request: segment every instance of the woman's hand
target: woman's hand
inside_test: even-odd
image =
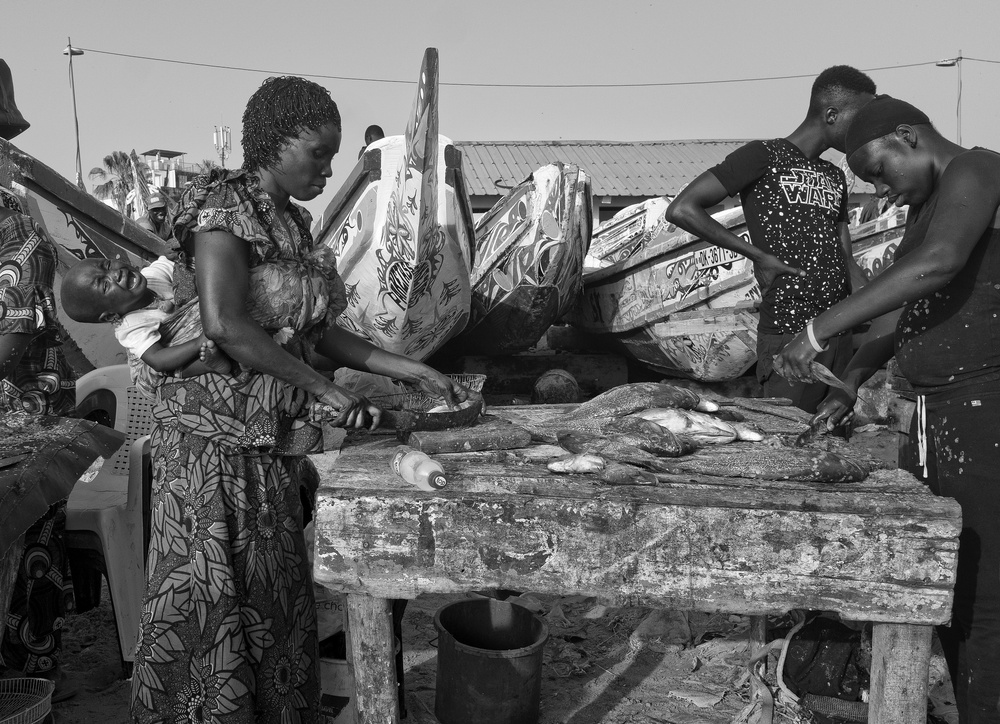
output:
[[[856,391],[852,396],[843,390],[834,388],[818,407],[816,413],[811,421],[811,426],[815,426],[819,421],[825,421],[825,427],[829,431],[842,425],[846,425],[853,421],[855,404],[858,398]]]
[[[470,392],[467,388],[445,375],[424,364],[424,368],[420,373],[417,382],[420,390],[429,396],[444,399],[445,403],[450,409],[454,409],[461,403],[468,399]]]
[[[817,354],[808,337],[807,332],[803,329],[774,359],[774,368],[780,375],[790,382],[813,382],[814,380],[810,366]]]
[[[381,420],[382,411],[370,402],[366,397],[359,395],[339,386],[331,384],[327,390],[317,399],[322,403],[329,406],[338,412],[337,416],[327,422],[334,427],[355,428],[367,428],[373,430],[378,427]]]

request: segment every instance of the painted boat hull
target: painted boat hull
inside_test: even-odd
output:
[[[58,258],[56,293],[58,302],[61,278],[71,265],[85,258],[127,258],[131,263],[142,266],[167,251],[167,246],[157,237],[95,198],[52,169],[8,142],[0,139],[0,186],[14,198],[21,209],[43,227],[57,248]],[[68,359],[79,374],[98,367],[125,363],[125,353],[115,339],[111,326],[107,324],[81,324],[69,319],[66,314],[60,312],[59,319],[68,337],[65,347]]]
[[[338,320],[341,325],[386,350],[420,360],[427,358],[467,325],[471,298],[473,219],[461,167],[461,153],[437,129],[437,53],[432,48],[425,55],[417,97],[406,135],[386,138],[364,153],[354,171],[327,209],[316,239],[334,249],[338,270],[348,291],[348,307]]]
[[[663,221],[665,206],[646,203],[627,209],[597,230],[584,279],[584,299],[570,319],[576,327],[606,339],[643,364],[666,375],[711,382],[733,379],[747,372],[756,363],[757,315],[760,293],[748,259],[708,243]],[[860,226],[854,233],[854,255],[870,279],[890,264],[903,230],[903,219],[894,217]],[[717,213],[714,218],[735,234],[749,240],[742,209],[736,208]],[[611,244],[604,235],[610,232],[618,236]]]
[[[570,311],[577,302],[582,288],[583,260],[590,242],[592,217],[590,180],[586,173],[574,164],[555,163],[543,166],[514,188],[485,215],[476,226],[476,261],[472,274],[473,293],[469,324],[448,349],[455,354],[504,355],[525,351],[535,345],[555,321]]]

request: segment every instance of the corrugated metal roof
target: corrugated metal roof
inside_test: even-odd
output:
[[[704,171],[720,162],[732,151],[744,144],[746,140],[686,140],[623,142],[588,141],[455,142],[463,154],[463,169],[470,195],[503,195],[542,165],[557,161],[576,164],[590,175],[594,194],[598,196],[631,196],[648,197],[673,194]]]

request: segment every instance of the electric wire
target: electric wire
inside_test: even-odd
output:
[[[544,83],[493,83],[440,81],[439,86],[475,88],[577,89],[673,87],[773,81],[816,77],[814,72],[771,76],[700,80],[627,83],[568,83],[564,84]],[[353,82],[413,85],[412,80],[292,72],[155,57],[80,47],[84,52],[148,61],[208,68],[275,75],[298,75],[304,77]],[[924,61],[920,62],[882,66],[860,69],[866,72],[884,71],[933,65],[941,61]],[[961,60],[1000,64],[1000,60],[989,60],[962,56]]]

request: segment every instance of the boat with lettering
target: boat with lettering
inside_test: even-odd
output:
[[[446,349],[453,354],[502,355],[526,351],[537,343],[551,325],[574,306],[582,288],[583,260],[589,246],[592,226],[591,185],[589,176],[575,164],[556,162],[541,167],[516,186],[485,215],[476,226],[476,260],[472,273],[472,301],[469,324]]]
[[[746,373],[756,362],[757,316],[760,294],[751,263],[745,257],[709,243],[667,222],[663,217],[667,202],[658,199],[628,207],[598,228],[585,266],[583,299],[568,318],[577,328],[605,339],[642,364],[665,375],[711,382],[733,379]],[[904,231],[905,211],[900,211],[852,229],[853,254],[869,279],[876,276],[893,261],[896,246]],[[741,206],[714,213],[713,217],[726,228],[749,242],[745,219]]]
[[[877,218],[865,223],[851,227],[852,245],[852,254],[869,280],[877,276],[894,261],[895,253],[905,231],[907,208],[893,208]]]
[[[58,256],[55,290],[58,297],[62,275],[75,263],[87,257],[125,258],[139,267],[167,252],[167,246],[157,237],[111,207],[97,199],[46,165],[7,141],[0,139],[0,205],[31,216],[55,243]],[[95,368],[125,363],[125,352],[115,339],[111,325],[77,323],[60,313],[59,319],[66,336],[64,348],[71,365],[80,375]]]
[[[473,216],[462,173],[461,154],[447,137],[438,134],[438,50],[429,47],[425,53],[415,101],[404,135],[388,137],[368,146],[352,173],[327,208],[314,237],[334,250],[337,268],[347,290],[348,306],[337,322],[383,349],[421,360],[428,357],[464,328],[469,318],[474,231]]]

